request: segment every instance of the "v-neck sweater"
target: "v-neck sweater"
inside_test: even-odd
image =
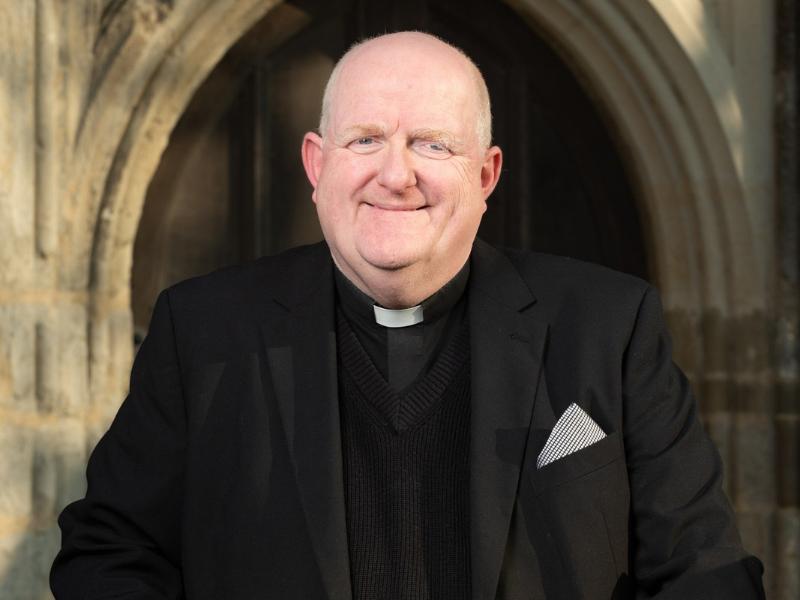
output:
[[[401,391],[407,388],[428,371],[435,359],[457,330],[465,318],[465,292],[469,277],[470,265],[468,260],[455,276],[435,293],[421,302],[424,317],[422,322],[410,326],[391,328],[377,323],[374,311],[375,301],[356,287],[338,268],[334,269],[337,304],[344,314],[362,346],[377,369],[395,391]]]
[[[392,389],[372,362],[340,309],[337,320],[341,425],[348,540],[354,600],[390,598],[394,600],[463,600],[470,597],[469,490],[469,425],[470,413],[469,334],[466,320],[431,365],[430,369],[401,394]]]

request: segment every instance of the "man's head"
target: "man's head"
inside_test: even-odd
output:
[[[313,195],[322,229],[338,268],[361,289],[387,307],[415,304],[445,284],[466,262],[489,196],[497,183],[502,160],[500,148],[490,146],[490,116],[487,91],[479,71],[463,53],[432,36],[412,31],[377,37],[352,48],[337,64],[325,93],[320,134],[306,133],[303,144],[303,162],[314,189]]]

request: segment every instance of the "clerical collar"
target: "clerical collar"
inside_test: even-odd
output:
[[[381,326],[385,328],[402,328],[435,321],[452,309],[462,295],[466,287],[469,275],[469,262],[468,260],[458,273],[439,290],[415,307],[397,310],[387,309],[376,304],[374,300],[357,288],[338,268],[334,269],[337,289],[343,307],[349,319],[356,319],[362,326],[371,327]]]
[[[376,305],[372,306],[376,323],[385,327],[392,328],[399,328],[412,326],[424,321],[424,310],[421,304],[416,306],[404,309],[387,309]]]

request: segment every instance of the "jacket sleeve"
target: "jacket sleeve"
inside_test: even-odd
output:
[[[112,424],[91,455],[88,466],[86,497],[68,506],[61,514],[62,546],[51,570],[51,588],[57,600],[114,598],[137,599],[170,599],[183,597],[180,569],[181,512],[185,445],[185,414],[168,293],[163,291],[156,304],[148,335],[139,350],[133,366],[129,393]]]
[[[696,403],[685,376],[672,361],[670,340],[664,323],[662,308],[656,292],[649,287],[643,297],[625,355],[623,367],[624,437],[631,495],[631,565],[640,597],[668,600],[764,599],[761,580],[762,564],[743,550],[731,506],[722,489],[722,464],[718,453],[698,419]]]

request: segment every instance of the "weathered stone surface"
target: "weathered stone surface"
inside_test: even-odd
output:
[[[27,296],[32,301],[28,304],[0,305],[0,410],[8,409],[20,412],[70,415],[79,414],[88,402],[88,387],[86,363],[88,354],[87,341],[87,306],[76,303],[73,296],[38,292]]]
[[[47,574],[60,544],[60,533],[56,525],[56,517],[66,504],[80,497],[85,491],[84,467],[86,459],[85,426],[81,420],[41,418],[37,421],[27,414],[27,419],[13,424],[0,423],[0,481],[4,482],[0,492],[0,598],[8,599],[50,598],[47,583]]]
[[[800,415],[800,382],[792,378],[784,380],[779,379],[776,383],[776,411],[780,414],[787,414]]]
[[[716,374],[702,374],[694,388],[698,395],[698,402],[701,410],[704,414],[730,411],[729,378],[727,374],[718,373]]]
[[[763,313],[752,313],[744,316],[735,317],[729,320],[725,327],[728,331],[729,339],[730,356],[732,363],[729,368],[735,373],[751,373],[756,374],[763,373],[770,365],[770,347],[772,326]]]
[[[782,508],[800,507],[800,450],[800,416],[793,414],[779,415],[776,421],[777,445],[776,461],[777,471],[777,496],[778,506]]]
[[[26,530],[31,521],[31,515],[33,480],[33,466],[35,431],[31,424],[19,418],[16,423],[13,415],[7,415],[0,423],[0,479],[3,483],[0,487],[0,533],[11,534]]]
[[[34,280],[34,224],[36,167],[35,120],[36,94],[35,78],[36,62],[35,37],[30,34],[35,30],[35,2],[0,4],[0,115],[2,122],[0,129],[0,257],[4,257],[0,275],[0,296],[5,291],[23,286]]]
[[[665,316],[673,342],[673,359],[693,382],[697,382],[698,374],[704,371],[703,364],[703,353],[702,342],[703,338],[697,315],[692,314],[685,310],[673,309],[665,311]]]
[[[52,384],[53,400],[55,413],[64,416],[83,416],[89,397],[89,373],[87,367],[89,354],[87,333],[88,327],[88,311],[86,305],[70,304],[54,310],[54,317],[58,325],[54,335],[58,348],[58,356],[56,373]]]
[[[0,305],[0,410],[35,411],[35,377],[36,371],[35,348],[35,329],[38,310],[35,306],[25,305]]]
[[[51,526],[44,530],[31,530],[23,533],[5,536],[0,533],[0,598],[12,600],[52,600],[52,595],[49,590],[48,578],[50,566],[60,541],[60,535],[57,527]]]
[[[735,375],[727,386],[727,393],[729,400],[729,409],[736,412],[749,413],[761,413],[772,416],[774,412],[774,382],[764,374],[760,375],[745,373]]]
[[[29,531],[22,530],[12,533],[0,533],[0,597],[16,600],[30,599],[31,586],[41,587],[41,581],[36,578],[31,559],[33,540],[33,536]]]
[[[703,419],[707,432],[719,451],[723,462],[723,482],[724,488],[729,497],[733,497],[732,483],[733,479],[732,472],[733,458],[732,454],[733,446],[731,439],[732,435],[732,416],[726,412],[718,412],[707,414]]]
[[[774,460],[775,436],[773,416],[761,414],[737,414],[734,421],[734,460],[733,471],[736,508],[745,511],[770,511],[775,504],[775,464]]]
[[[789,509],[782,509],[777,512],[776,519],[776,537],[775,552],[777,559],[776,563],[773,567],[775,572],[774,598],[784,599],[788,600],[800,597],[800,549],[800,511],[797,507]]]
[[[704,312],[701,323],[702,331],[701,338],[703,342],[703,370],[705,375],[719,377],[720,374],[728,372],[729,350],[730,346],[729,339],[731,332],[725,318],[717,310]]]

